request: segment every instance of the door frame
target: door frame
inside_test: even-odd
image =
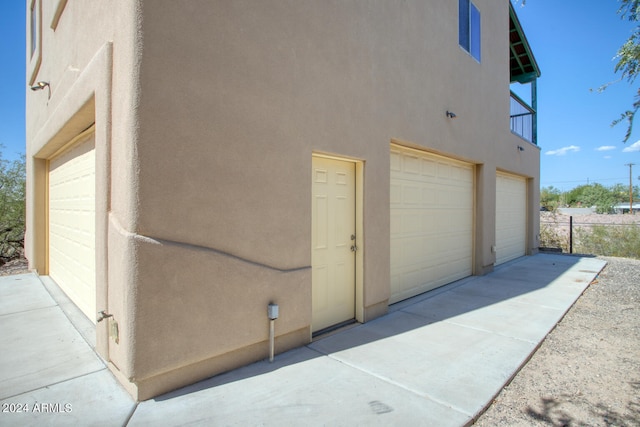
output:
[[[320,152],[313,152],[312,155],[311,169],[313,169],[313,159],[314,157],[353,163],[355,167],[355,217],[356,239],[355,244],[358,249],[355,255],[355,320],[361,323],[364,323],[364,267],[365,243],[363,223],[364,213],[364,200],[363,196],[364,192],[364,161],[362,160]]]

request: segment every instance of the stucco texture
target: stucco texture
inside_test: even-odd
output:
[[[539,185],[539,148],[512,135],[509,129],[508,1],[475,0],[482,15],[482,62],[478,62],[458,45],[458,2],[339,0],[152,0],[102,4],[94,11],[82,1],[69,0],[55,30],[42,30],[42,62],[37,79],[50,79],[53,91],[48,103],[27,93],[30,225],[45,217],[45,169],[51,138],[34,135],[45,126],[65,128],[81,110],[66,102],[80,76],[93,75],[89,65],[104,44],[110,45],[109,79],[93,88],[96,106],[107,92],[109,109],[91,109],[96,127],[96,146],[105,151],[96,164],[103,203],[96,212],[102,247],[97,255],[99,308],[110,311],[119,328],[118,344],[99,323],[100,352],[132,394],[142,399],[267,356],[267,303],[278,302],[281,314],[276,327],[280,351],[311,341],[311,164],[314,152],[358,162],[362,259],[357,273],[361,282],[360,321],[386,313],[390,278],[389,203],[390,143],[431,151],[471,163],[475,173],[474,275],[490,271],[495,261],[495,178],[497,169],[527,177],[529,186],[528,251],[537,247],[537,189]],[[31,267],[46,275],[46,227],[42,225],[27,238]],[[43,2],[43,20],[54,11]],[[444,116],[447,110],[456,112],[455,120]],[[58,109],[69,109],[69,113],[55,115]]]

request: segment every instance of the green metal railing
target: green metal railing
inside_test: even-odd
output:
[[[510,123],[511,131],[524,139],[535,144],[537,143],[536,139],[535,125],[536,117],[536,111],[520,98],[515,93],[511,92],[510,107]]]

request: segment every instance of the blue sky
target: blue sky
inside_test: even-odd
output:
[[[25,13],[26,7],[24,1],[16,0],[0,1],[0,81],[4,82],[1,90],[0,107],[0,142],[4,147],[2,151],[2,157],[11,160],[25,153],[25,124],[24,120],[26,79],[25,74]]]
[[[629,169],[625,164],[634,162],[634,185],[640,184],[637,178],[640,174],[640,117],[632,136],[626,144],[622,142],[626,129],[624,123],[611,129],[610,122],[631,106],[634,90],[626,81],[611,85],[603,94],[591,90],[620,78],[614,72],[616,50],[626,41],[634,25],[620,19],[616,12],[620,3],[616,0],[527,0],[526,5],[516,4],[517,13],[542,72],[538,85],[538,143],[541,148],[541,185],[567,190],[582,184],[597,182],[608,186],[617,183],[628,184]],[[4,145],[3,158],[12,159],[25,152],[24,110],[25,82],[25,8],[23,0],[0,1],[0,56],[0,81],[4,82],[0,104],[0,143]]]
[[[628,184],[629,168],[624,164],[635,163],[633,175],[635,185],[640,184],[637,178],[640,174],[640,116],[637,121],[634,132],[628,142],[622,143],[626,130],[626,123],[612,128],[610,123],[632,105],[634,90],[626,81],[613,84],[600,94],[595,90],[602,85],[619,79],[619,74],[614,74],[615,56],[618,49],[628,38],[634,26],[631,22],[622,20],[616,13],[620,3],[616,0],[528,0],[523,8],[520,1],[515,8],[542,73],[538,86],[538,144],[541,148],[541,187],[552,186],[565,190],[584,184],[598,182],[606,186],[618,183]]]

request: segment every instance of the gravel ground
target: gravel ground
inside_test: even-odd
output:
[[[537,351],[512,381],[496,398],[491,406],[476,422],[477,426],[640,426],[640,260],[606,257],[600,257],[609,263],[588,288],[553,331],[548,336]]]
[[[22,258],[18,258],[5,263],[0,266],[0,276],[4,276],[18,274],[28,273],[28,263],[26,259]]]
[[[573,217],[573,221],[575,225],[584,224],[601,224],[605,225],[616,224],[640,224],[640,215],[604,214],[572,215],[568,215],[559,213],[547,212],[540,212],[540,223],[553,222],[568,224],[570,220],[570,216]]]

